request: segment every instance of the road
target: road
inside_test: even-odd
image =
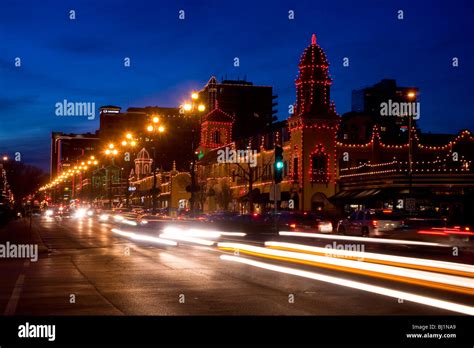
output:
[[[464,252],[457,258],[453,257],[450,247],[356,242],[374,255],[354,262],[350,257],[343,257],[341,262],[349,262],[347,266],[343,264],[325,264],[342,259],[322,254],[317,250],[296,250],[305,246],[323,247],[329,243],[349,242],[333,239],[267,235],[223,235],[204,246],[209,238],[190,239],[177,241],[177,246],[156,244],[165,225],[133,226],[116,221],[101,222],[94,218],[56,220],[37,217],[32,220],[31,231],[27,219],[12,222],[0,230],[0,243],[36,243],[40,245],[37,262],[22,258],[0,258],[0,311],[5,315],[435,315],[468,314],[474,303],[472,270],[448,270],[436,265],[427,270],[425,266],[416,269],[404,263],[372,260],[380,255],[395,255],[418,259],[425,258],[468,264],[471,254]],[[383,270],[358,269],[366,265],[387,268]],[[182,237],[171,229],[168,233],[175,240]],[[421,280],[427,274],[441,279]],[[408,275],[412,271],[420,273],[420,277]],[[265,241],[279,242],[274,245],[264,245]]]

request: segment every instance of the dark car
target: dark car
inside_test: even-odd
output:
[[[330,220],[326,219],[322,216],[311,212],[284,212],[286,211],[270,215],[267,219],[268,223],[277,225],[278,231],[312,232],[321,233],[333,233],[333,226]]]

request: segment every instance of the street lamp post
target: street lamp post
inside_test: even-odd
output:
[[[408,164],[409,186],[409,196],[411,199],[412,193],[412,185],[413,163],[413,158],[412,137],[412,116],[410,113],[408,116],[408,139],[409,137],[408,146]],[[416,96],[416,92],[409,92],[407,96],[408,96],[409,100],[413,100]]]
[[[125,190],[126,204],[125,202],[126,207],[129,207],[129,201],[130,191],[129,193],[130,177],[131,165],[129,159],[126,172],[126,186]],[[121,142],[122,146],[126,147],[130,147],[134,149],[137,143],[133,138],[133,136],[130,132],[125,135],[125,139]],[[135,152],[133,152],[133,157],[135,157]]]
[[[118,151],[113,143],[111,143],[105,151],[105,154],[111,158],[111,168],[114,164],[114,159],[115,157],[118,153]],[[110,170],[110,168],[107,172],[108,179],[109,183],[108,187],[109,205],[111,210],[113,206],[112,195],[112,183],[113,175],[111,175]]]
[[[94,199],[93,192],[93,172],[94,172],[91,167],[90,174],[89,180],[90,178],[89,185],[90,185],[89,192],[89,202],[92,207],[93,203],[93,197]],[[89,160],[88,160],[87,164],[90,168],[92,165],[96,166],[96,170],[97,168],[98,162],[95,158],[95,156],[90,156]]]
[[[165,129],[164,126],[160,125],[160,119],[156,116],[152,116],[152,123],[147,126],[147,130],[151,135],[152,133],[153,153],[152,170],[153,176],[152,199],[152,213],[156,215],[156,186],[157,182],[156,171],[157,166],[156,165],[156,134],[164,133]]]
[[[196,194],[196,189],[197,189],[195,168],[196,168],[195,140],[195,131],[194,126],[191,131],[192,133],[191,145],[192,151],[192,158],[190,171],[191,181],[191,190],[190,209],[193,216],[195,212]],[[199,97],[198,93],[194,92],[191,95],[192,103],[187,102],[183,104],[183,108],[184,112],[189,112],[192,116],[196,115],[196,110],[199,114],[199,127],[202,123],[202,115],[205,110],[205,106],[202,104],[198,104],[197,101]]]

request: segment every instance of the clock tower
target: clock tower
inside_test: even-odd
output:
[[[310,45],[304,50],[299,63],[299,73],[295,82],[296,86],[296,102],[293,115],[288,119],[289,128],[291,133],[291,148],[290,171],[294,189],[299,195],[299,210],[330,211],[336,208],[327,199],[336,193],[336,182],[338,167],[336,151],[336,138],[340,120],[340,116],[336,113],[334,104],[330,99],[330,88],[332,81],[328,73],[329,64],[324,52],[316,41],[316,35],[313,34]]]

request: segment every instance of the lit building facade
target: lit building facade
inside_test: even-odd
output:
[[[204,210],[210,211],[227,209],[252,212],[248,204],[254,204],[257,211],[272,208],[271,194],[273,178],[274,145],[281,145],[284,150],[284,177],[280,187],[281,195],[280,208],[324,212],[330,216],[340,216],[346,208],[365,206],[369,207],[404,208],[406,198],[415,198],[419,209],[458,209],[473,213],[474,174],[472,170],[472,159],[474,152],[474,138],[469,130],[465,130],[456,135],[423,134],[413,122],[411,130],[406,130],[405,137],[395,137],[383,130],[377,122],[371,123],[366,136],[356,137],[345,135],[346,120],[338,115],[330,98],[331,79],[328,72],[329,63],[314,34],[311,43],[303,52],[298,66],[299,74],[296,80],[296,101],[293,115],[264,134],[256,134],[241,141],[222,136],[214,136],[210,145],[207,136],[203,138],[200,148],[204,155],[200,162],[199,173],[201,187],[206,193]],[[219,156],[226,148],[236,150],[251,150],[256,152],[256,166],[252,168],[248,163],[234,163],[230,160],[224,163]],[[218,109],[219,118],[203,123],[202,134],[227,134],[232,127],[232,118],[224,117]],[[396,94],[401,91],[415,94],[415,102],[418,89],[395,89]],[[412,166],[408,165],[411,154]],[[401,95],[399,100],[406,101]]]

